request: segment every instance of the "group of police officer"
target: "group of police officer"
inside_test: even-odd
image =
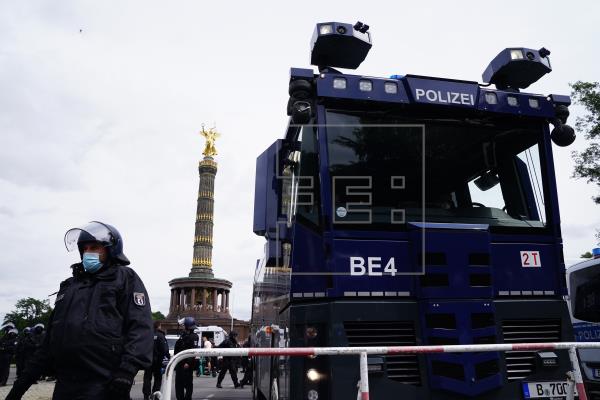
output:
[[[149,399],[152,393],[160,390],[162,374],[169,360],[168,344],[159,323],[153,324],[147,291],[137,273],[128,266],[130,262],[123,252],[123,239],[115,227],[101,222],[93,221],[82,227],[70,229],[65,235],[64,241],[68,251],[78,250],[81,261],[71,266],[72,276],[61,283],[49,321],[47,332],[40,323],[34,327],[33,332],[24,332],[20,341],[13,323],[4,325],[5,332],[0,341],[0,384],[5,384],[13,354],[17,355],[17,378],[5,400],[18,400],[41,376],[56,377],[53,400],[129,400],[131,387],[137,371],[144,370],[144,398]],[[178,400],[190,400],[193,388],[192,382],[195,358],[188,358],[176,367],[176,396]],[[184,331],[176,345],[175,352],[196,347],[203,347],[194,331],[195,321],[189,317],[184,320]],[[216,386],[220,387],[227,370],[231,375],[235,386],[240,387],[231,358],[224,357]],[[218,347],[238,347],[235,331]]]
[[[20,336],[16,325],[12,322],[8,322],[0,327],[0,386],[5,386],[9,376],[10,364],[14,356],[15,359],[17,376],[19,376],[28,360],[32,357],[36,350],[41,347],[45,336],[45,326],[41,323],[34,325],[33,328],[29,327],[25,328]]]
[[[198,360],[194,357],[190,357],[181,361],[176,367],[175,386],[175,391],[177,400],[191,400],[193,391],[193,374],[198,368]],[[182,322],[184,330],[180,337],[175,344],[174,353],[175,354],[188,349],[199,348],[210,348],[212,346],[208,340],[200,341],[199,337],[194,331],[196,327],[196,321],[191,317],[186,317]],[[239,388],[243,387],[243,383],[238,382],[237,373],[238,366],[235,357],[223,357],[220,361],[218,368],[219,370],[216,387],[221,389],[224,376],[229,372],[235,388]],[[237,332],[232,331],[228,336],[218,347],[221,348],[236,348],[240,347],[237,341]],[[250,383],[250,380],[246,379],[246,384]],[[213,365],[213,368],[217,367]]]

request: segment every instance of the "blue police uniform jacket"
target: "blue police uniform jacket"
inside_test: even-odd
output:
[[[119,265],[108,265],[95,274],[86,273],[81,264],[74,264],[73,269],[73,276],[61,283],[56,299],[55,306],[50,318],[49,328],[42,348],[36,354],[30,367],[35,371],[55,374],[59,379],[74,380],[80,379],[109,380],[115,372],[134,377],[138,370],[147,368],[152,364],[153,346],[153,325],[147,292],[140,278],[130,267]]]

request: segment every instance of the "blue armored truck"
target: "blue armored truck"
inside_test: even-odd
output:
[[[576,135],[567,123],[569,96],[531,93],[525,89],[551,71],[548,49],[512,48],[501,51],[483,72],[484,83],[418,75],[365,76],[339,71],[358,68],[372,46],[369,25],[329,22],[316,25],[311,44],[311,64],[317,68],[292,68],[289,81],[288,124],[286,132],[257,158],[253,232],[265,238],[265,254],[257,263],[253,290],[252,335],[254,347],[383,346],[573,341],[569,312],[563,299],[566,287],[552,143],[563,147],[572,143]],[[499,352],[372,356],[368,360],[371,399],[509,399],[565,397],[570,364],[567,352]],[[359,357],[257,357],[254,361],[254,399],[355,399],[359,377]]]

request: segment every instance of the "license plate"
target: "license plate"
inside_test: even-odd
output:
[[[593,371],[593,377],[596,378],[600,378],[600,368],[594,368]]]
[[[569,389],[569,385],[568,382],[525,382],[521,384],[523,389],[524,398],[528,399],[531,398],[541,398],[562,397],[566,397]],[[578,396],[577,392],[575,387],[575,395]]]

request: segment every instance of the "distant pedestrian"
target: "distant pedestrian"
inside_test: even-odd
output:
[[[208,375],[211,374],[213,366],[211,361],[212,357],[208,356],[205,356],[204,359],[205,360],[204,375]],[[206,349],[210,349],[213,347],[211,342],[210,342],[206,336],[205,335],[202,339],[202,347]]]
[[[39,349],[27,362],[24,369],[5,400],[19,400],[28,389],[42,375],[52,370],[57,379],[54,389],[53,400],[129,400],[133,379],[138,371],[149,367],[152,357],[152,321],[148,296],[141,280],[133,270],[127,266],[131,263],[123,253],[123,241],[118,231],[112,226],[98,222],[92,222],[83,227],[69,230],[65,236],[65,244],[68,250],[78,250],[82,261],[71,266],[73,276],[61,283],[50,318],[48,331]]]
[[[13,323],[8,326],[5,325],[3,330],[5,333],[0,339],[0,386],[5,386],[7,382],[10,372],[10,364],[16,350],[18,332]]]
[[[160,321],[154,321],[154,343],[152,365],[144,371],[143,380],[143,387],[142,391],[144,396],[144,400],[149,400],[151,395],[161,389],[162,378],[162,374],[168,362],[170,357],[168,343],[165,337],[165,334],[161,327]],[[154,383],[152,386],[152,380],[154,377]]]
[[[237,363],[236,361],[237,357],[223,357],[217,381],[216,388],[222,388],[221,384],[228,370],[231,377],[235,388],[240,387],[237,376]],[[238,348],[240,347],[237,341],[237,332],[231,331],[227,339],[222,342],[218,347],[221,348]]]
[[[179,362],[175,370],[175,384],[176,400],[191,400],[193,391],[193,376],[196,365],[196,361],[195,357],[190,357]],[[191,317],[185,317],[183,323],[184,327],[184,331],[175,344],[174,354],[177,354],[182,351],[189,349],[198,348],[200,345],[198,335],[193,331],[196,327],[195,319]]]

